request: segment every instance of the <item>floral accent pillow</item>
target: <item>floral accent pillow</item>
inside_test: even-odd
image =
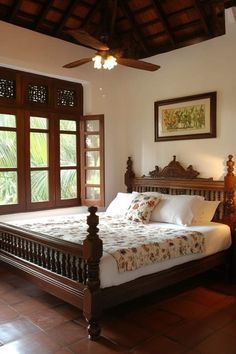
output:
[[[128,220],[145,223],[148,223],[150,219],[152,211],[156,206],[158,203],[160,199],[154,196],[149,196],[144,194],[140,194],[137,196],[132,200],[130,205],[125,215],[125,216]]]

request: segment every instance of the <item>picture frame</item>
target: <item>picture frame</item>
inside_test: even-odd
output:
[[[155,122],[155,142],[163,141],[195,139],[212,138],[216,138],[216,92],[214,91],[200,94],[158,101],[154,102]]]

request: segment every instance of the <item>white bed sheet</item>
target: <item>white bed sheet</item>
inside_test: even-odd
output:
[[[138,269],[121,273],[118,272],[116,261],[110,254],[104,254],[100,263],[100,279],[102,288],[118,285],[135,279],[139,277],[160,271],[194,260],[222,251],[230,247],[231,243],[231,235],[229,225],[211,222],[205,225],[197,225],[186,227],[186,229],[202,232],[206,237],[205,248],[205,252],[200,254],[188,255],[142,267]],[[179,226],[174,224],[156,223],[158,227],[168,228],[183,229],[183,226]]]

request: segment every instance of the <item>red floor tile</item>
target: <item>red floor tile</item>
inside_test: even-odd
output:
[[[112,318],[114,319],[108,319],[103,322],[102,331],[102,335],[110,340],[115,343],[125,348],[131,348],[148,339],[153,335],[151,330],[139,326],[139,323],[135,322],[118,319]]]
[[[131,353],[113,343],[107,339],[103,337],[97,342],[91,341],[90,341],[86,339],[83,339],[69,346],[69,348],[74,352],[72,353],[83,354],[113,354],[117,353],[122,354],[126,354]]]
[[[83,338],[87,338],[87,330],[83,327],[72,321],[61,324],[61,325],[52,328],[46,331],[46,332],[50,338],[56,341],[61,345],[65,346],[66,345],[71,344]]]
[[[216,332],[201,343],[197,346],[196,345],[196,349],[200,351],[200,353],[205,354],[235,354],[236,352],[236,337],[231,336],[226,334],[222,332]]]
[[[212,334],[213,334],[214,331],[210,328],[206,326],[204,321],[185,321],[185,322],[176,326],[171,328],[166,334],[167,337],[182,344],[187,347],[192,348]]]
[[[31,335],[25,336],[19,339],[9,343],[1,347],[0,348],[0,354],[8,354],[12,353],[16,354],[46,354],[55,352],[55,351],[60,349],[60,347],[45,334],[43,332],[39,332]]]
[[[25,335],[39,331],[40,331],[38,327],[36,327],[30,320],[29,322],[26,318],[20,317],[22,318],[18,318],[15,320],[11,321],[0,324],[0,341],[5,344],[6,343],[17,339],[23,337],[21,336]]]
[[[139,354],[182,354],[186,351],[186,347],[166,337],[162,336],[156,336],[151,339],[132,349],[132,353]]]
[[[10,321],[15,319],[20,315],[14,309],[7,305],[1,304],[0,305],[0,323],[2,323],[6,321]]]

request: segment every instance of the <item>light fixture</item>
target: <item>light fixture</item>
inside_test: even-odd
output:
[[[97,55],[91,59],[94,61],[94,68],[99,69],[103,68],[102,67],[102,57],[100,55]]]
[[[111,55],[103,55],[97,54],[96,56],[92,58],[92,59],[94,63],[94,68],[98,69],[102,69],[101,68],[110,70],[114,68],[117,64],[117,61],[115,57]]]

